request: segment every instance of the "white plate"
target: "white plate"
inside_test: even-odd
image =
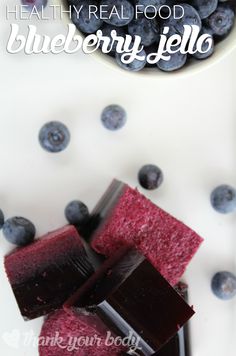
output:
[[[81,54],[37,56],[6,55],[5,45],[9,32],[9,22],[0,21],[1,90],[0,103],[1,128],[0,133],[0,206],[7,216],[22,215],[29,218],[36,224],[38,236],[66,223],[63,212],[67,202],[75,198],[81,198],[92,208],[115,175],[133,186],[137,185],[136,173],[144,163],[156,163],[163,169],[165,177],[162,187],[157,191],[145,194],[158,204],[197,231],[206,240],[191,263],[185,276],[190,288],[190,303],[194,305],[196,313],[191,323],[191,332],[193,356],[234,356],[236,347],[236,299],[224,303],[211,294],[210,281],[213,274],[222,268],[236,273],[236,238],[235,234],[236,220],[235,215],[224,216],[216,213],[209,204],[210,191],[218,184],[225,183],[236,185],[235,155],[236,108],[235,97],[236,87],[235,52],[225,60],[198,75],[177,80],[155,81],[122,75],[97,62],[92,57]],[[30,339],[30,333],[37,338],[43,319],[25,322],[21,317],[2,266],[0,280],[1,286],[0,301],[0,349],[3,356],[36,356],[39,352]],[[45,122],[53,119],[65,122],[71,131],[72,139],[69,148],[61,154],[53,155],[43,151],[37,141],[38,131]],[[127,111],[128,119],[126,127],[118,132],[110,132],[104,129],[99,120],[100,113],[105,106],[112,103],[122,104]],[[49,23],[39,23],[40,27],[48,33],[63,31],[63,24],[59,22],[53,26]],[[3,255],[13,247],[0,236],[1,266]],[[15,4],[14,0],[4,1],[0,8],[6,4]],[[25,332],[30,340],[26,344]]]

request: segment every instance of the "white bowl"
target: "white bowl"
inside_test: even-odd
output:
[[[111,68],[119,71],[123,74],[136,75],[150,79],[161,78],[167,79],[168,78],[175,78],[181,76],[197,73],[200,71],[208,68],[227,56],[236,48],[236,23],[233,29],[226,39],[222,41],[215,46],[215,50],[212,56],[204,60],[194,60],[190,63],[184,66],[182,69],[169,73],[153,68],[146,68],[139,72],[133,72],[120,68],[116,63],[115,59],[105,54],[98,50],[91,55],[104,64],[109,66]],[[67,0],[53,0],[60,5],[66,10],[68,4]],[[70,16],[65,14],[64,19],[67,24],[72,22],[69,17]],[[80,35],[85,36],[80,32],[77,28],[77,31]]]

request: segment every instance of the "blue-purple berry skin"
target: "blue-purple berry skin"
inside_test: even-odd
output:
[[[78,9],[78,13],[74,10],[72,13],[72,21],[78,29],[87,34],[91,34],[95,32],[99,29],[100,29],[103,23],[103,20],[93,14],[89,12],[89,5],[96,5],[98,6],[96,2],[92,1],[86,1],[82,0],[84,1],[79,2]]]
[[[187,55],[179,52],[175,52],[177,53],[170,54],[170,59],[167,61],[160,59],[157,63],[157,67],[161,70],[165,72],[172,72],[181,69],[185,64],[187,60]]]
[[[138,180],[140,184],[144,189],[151,190],[157,189],[162,183],[163,181],[163,174],[161,169],[155,165],[151,164],[146,164],[148,165],[144,165],[139,171],[138,176]]]
[[[157,43],[158,39],[159,30],[157,22],[154,20],[147,19],[145,16],[142,16],[138,18],[133,20],[128,26],[128,31],[131,36],[135,36],[136,35],[141,37],[141,44],[145,46],[149,46],[155,43]]]
[[[191,4],[197,11],[198,12],[201,19],[205,19],[209,17],[216,9],[218,5],[218,0],[191,0]]]
[[[228,35],[232,29],[234,25],[235,21],[235,14],[231,6],[230,6],[226,3],[221,3],[217,8],[214,13],[210,15],[208,19],[206,21],[207,26],[209,27],[215,37],[224,37]]]
[[[220,271],[222,272],[217,272],[213,277],[211,283],[211,288],[214,295],[223,300],[229,300],[236,296],[236,276],[230,272],[226,271]]]
[[[217,186],[212,192],[210,198],[211,204],[214,209],[218,212],[224,214],[230,213],[236,211],[236,189],[228,185],[224,185]]]
[[[141,11],[145,9],[146,9],[148,13],[152,13],[155,12],[155,7],[158,10],[162,5],[171,5],[170,2],[170,0],[136,0],[136,5],[138,5],[138,10]],[[169,1],[169,4],[168,3]]]
[[[4,223],[4,215],[2,210],[0,208],[0,229],[3,227]]]
[[[139,60],[141,59],[135,59],[130,63],[129,64],[125,63],[121,60],[123,53],[116,53],[115,59],[116,57],[116,63],[123,69],[127,71],[136,72],[141,71],[145,66],[147,62],[146,59],[146,53],[144,49],[142,49],[139,53],[138,55],[143,57],[145,59]]]
[[[106,107],[105,107],[103,111],[102,110],[101,119],[102,123],[106,129],[113,131],[115,131],[122,128],[125,124],[127,120],[127,115],[125,109],[118,105],[110,105]]]
[[[46,123],[41,129],[39,133],[39,141],[41,146],[47,151],[53,153],[55,153],[63,151],[68,145],[70,141],[70,133],[68,129],[63,123],[56,121],[53,121]]]
[[[4,237],[11,243],[16,245],[19,246],[24,246],[32,242],[33,242],[35,235],[36,231],[35,227],[33,223],[27,219],[22,217],[13,217],[6,220],[2,228]]]
[[[22,6],[23,4],[28,11],[33,11],[31,10],[37,9],[37,11],[41,12],[43,8],[47,6],[48,0],[21,0]]]
[[[116,31],[116,35],[123,38],[126,36],[126,32],[124,27],[118,27],[111,25],[105,23],[102,27],[101,29],[103,36],[105,36],[109,37],[112,42],[112,37],[111,33],[112,31]],[[116,50],[116,42],[115,40],[113,44],[111,41],[112,45],[109,46],[109,49],[111,49],[111,53],[114,54],[115,54]]]
[[[184,16],[179,19],[177,19],[173,17],[168,20],[168,23],[174,27],[176,29],[177,33],[183,34],[184,32],[184,25],[188,25],[190,26],[194,25],[199,27],[201,30],[202,24],[202,22],[198,12],[197,11],[194,7],[190,5],[185,3],[180,3],[182,4],[178,4],[183,8],[177,8],[176,12],[176,16],[179,17],[181,16],[183,11],[184,11]]]
[[[104,22],[109,23],[107,24],[113,25],[118,27],[125,26],[129,23],[131,22],[134,17],[134,8],[130,1],[126,0],[102,0],[99,4],[105,7],[108,14],[110,14],[114,8],[117,10],[118,14],[114,13],[113,12],[111,16],[106,16],[106,18],[104,18]]]
[[[79,227],[83,225],[88,221],[89,217],[89,211],[87,206],[82,202],[78,200],[73,200],[66,206],[65,210],[65,214],[66,218],[70,224],[77,225],[75,226]]]
[[[214,43],[214,39],[212,35],[209,32],[207,28],[203,27],[200,33],[200,36],[204,34],[206,34],[209,36],[208,40],[203,43],[202,48],[202,50],[206,53],[202,53],[198,51],[192,55],[195,59],[201,60],[209,58],[214,52],[215,47]],[[212,42],[212,44],[210,48],[209,47],[208,41],[209,41],[211,40]],[[207,52],[204,51],[208,50],[207,51]]]

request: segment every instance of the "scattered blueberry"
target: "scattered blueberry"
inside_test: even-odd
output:
[[[197,10],[201,19],[205,19],[211,15],[216,9],[218,5],[218,0],[192,0],[191,3],[193,7]]]
[[[219,298],[223,300],[227,300],[232,299],[235,295],[236,297],[236,277],[235,275],[231,273],[226,271],[222,271],[215,274],[212,279],[211,286],[213,293]]]
[[[9,242],[18,246],[22,246],[26,245],[30,243],[34,240],[35,234],[36,232],[35,227],[32,222],[29,221],[29,220],[22,217],[14,217],[5,221],[5,222],[2,229],[3,229],[3,233],[5,237]]]
[[[36,11],[42,11],[42,10],[47,4],[48,0],[21,0],[22,5],[23,5],[27,6],[25,7],[28,11],[32,11],[34,8],[38,10]]]
[[[53,121],[46,123],[41,129],[39,133],[39,141],[42,147],[47,151],[55,153],[55,152],[59,152],[63,150],[68,146],[70,139],[70,135],[69,131],[66,126],[62,123],[57,121]]]
[[[228,185],[220,185],[213,190],[210,197],[211,203],[214,209],[220,213],[226,214],[232,212],[236,210],[236,190],[232,187]]]
[[[119,66],[123,69],[127,70],[128,71],[136,72],[142,70],[145,66],[146,64],[146,53],[144,49],[140,52],[139,51],[139,56],[141,56],[145,57],[145,59],[143,60],[135,59],[130,63],[129,64],[123,63],[121,59],[122,55],[123,54],[117,53],[116,54],[116,61]]]
[[[160,168],[154,165],[150,164],[146,165],[144,165],[140,170],[138,174],[138,178],[140,185],[144,188],[148,190],[153,190],[157,188],[162,184],[163,180],[163,174]]]
[[[135,36],[136,35],[140,36],[142,41],[140,42],[145,46],[149,46],[155,43],[156,41],[157,43],[159,30],[157,22],[154,20],[150,20],[148,19],[144,16],[143,16],[136,19],[129,23],[128,27],[128,31],[131,36]]]
[[[4,215],[1,209],[0,210],[0,227],[1,229],[4,223]]]
[[[103,20],[105,22],[112,25],[119,27],[124,26],[131,22],[134,16],[134,8],[132,4],[127,0],[102,0],[100,4],[100,5],[104,5],[108,14],[112,13],[111,16],[107,16],[107,18]],[[116,14],[113,10],[113,14],[111,10],[115,8],[117,10],[118,14]]]
[[[177,52],[170,55],[170,59],[167,61],[160,59],[157,64],[158,68],[163,71],[168,72],[174,71],[179,69],[183,67],[185,64],[187,60],[187,54],[183,54],[179,52]]]
[[[81,10],[77,13],[75,9],[72,13],[72,21],[78,29],[85,33],[90,34],[95,32],[102,26],[103,22],[101,19],[92,13],[90,15],[89,9],[89,5],[94,5],[98,4],[94,1],[86,1],[84,0],[80,2],[79,1],[78,10],[83,6]]]
[[[87,221],[89,217],[89,212],[87,206],[82,202],[77,200],[73,200],[75,201],[71,201],[66,207],[65,210],[65,214],[66,218],[70,224],[77,225],[75,226],[80,226],[87,222]]]
[[[108,105],[103,111],[101,115],[101,120],[104,126],[108,129],[114,131],[119,129],[123,127],[125,124],[127,120],[127,116],[125,111],[121,106],[117,105]]]
[[[228,35],[233,27],[235,20],[235,14],[231,7],[227,4],[222,3],[218,6],[216,10],[207,20],[207,24],[208,26],[212,31],[215,36],[224,37]]]

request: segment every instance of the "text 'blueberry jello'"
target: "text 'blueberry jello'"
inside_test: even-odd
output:
[[[92,246],[97,252],[106,256],[110,256],[123,245],[132,245],[142,252],[145,256],[168,281],[172,285],[178,283],[188,264],[198,249],[203,240],[198,234],[166,212],[154,204],[136,190],[121,182],[114,180],[93,211],[87,229],[87,237],[90,241]]]
[[[129,345],[131,349],[136,345],[136,354],[147,356],[152,355],[165,345],[194,314],[193,310],[176,291],[142,254],[136,250],[124,247],[111,257],[105,261],[102,265],[64,305],[65,312],[80,315],[86,311],[91,314],[100,321],[102,328],[107,328],[117,335],[125,338],[132,336],[133,343]],[[101,324],[101,319],[104,324]]]
[[[17,249],[5,257],[5,267],[7,275],[22,315],[26,319],[32,319],[46,314],[60,308],[67,298],[80,287],[93,272],[93,268],[88,259],[81,239],[76,230],[73,226],[67,226],[52,232],[51,232],[27,246],[23,248]]]

